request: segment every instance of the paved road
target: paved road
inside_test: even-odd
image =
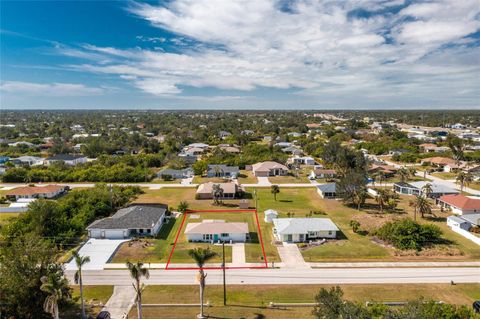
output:
[[[227,283],[232,284],[353,284],[408,283],[448,283],[452,281],[460,283],[480,283],[480,267],[451,267],[449,268],[363,268],[341,269],[336,268],[310,269],[249,269],[227,270]],[[144,281],[148,285],[189,285],[196,284],[195,277],[197,272],[193,270],[150,270],[150,279]],[[129,273],[123,270],[105,270],[101,271],[87,270],[83,272],[83,282],[87,285],[131,285],[131,279]],[[205,270],[208,274],[207,284],[222,284],[222,270]],[[74,272],[66,271],[68,277],[72,281]]]

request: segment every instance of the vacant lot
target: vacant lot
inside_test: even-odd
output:
[[[101,310],[112,294],[113,292],[113,286],[90,286],[86,285],[88,286],[84,286],[84,297],[87,314],[88,315],[96,316]],[[79,318],[81,317],[81,310],[80,297],[79,286],[72,286],[72,302],[66,306],[60,309],[60,317],[68,319]]]
[[[14,219],[19,216],[20,213],[0,213],[0,228],[3,225],[7,224],[10,221]]]
[[[266,308],[270,302],[285,303],[314,302],[314,297],[321,288],[331,288],[327,285],[251,285],[247,286],[239,285],[227,286],[227,306],[223,307],[223,286],[207,286],[205,300],[210,302],[213,306],[206,309],[206,313],[217,318],[258,318],[260,314],[267,318],[281,319],[286,318],[312,318],[310,314],[312,309],[308,307],[273,309]],[[341,286],[345,294],[346,299],[359,302],[374,301],[407,301],[423,297],[427,299],[440,300],[450,303],[470,305],[473,300],[480,298],[480,284],[461,284],[455,285],[437,284],[427,285],[423,284],[413,285],[345,285]],[[172,303],[197,303],[198,298],[198,286],[147,286],[143,296],[144,303]],[[163,316],[170,318],[193,318],[199,309],[195,307],[161,307]],[[157,318],[159,308],[143,307],[144,318]],[[129,318],[136,318],[135,308],[131,310]]]

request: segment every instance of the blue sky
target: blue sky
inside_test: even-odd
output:
[[[430,108],[445,109],[480,108],[480,6],[477,0],[416,2],[402,0],[356,1],[272,0],[240,1],[218,0],[172,0],[168,1],[0,1],[0,106],[5,109],[42,108],[131,108],[188,109],[203,108],[227,109],[373,108],[389,109],[408,108]]]

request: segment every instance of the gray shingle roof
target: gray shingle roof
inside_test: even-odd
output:
[[[238,173],[239,171],[239,167],[237,166],[229,166],[222,164],[217,164],[219,165],[213,164],[212,165],[208,165],[208,172],[212,172],[215,173],[217,168],[218,172],[225,173]]]
[[[166,211],[164,207],[140,205],[136,205],[118,210],[113,216],[105,218],[95,221],[86,228],[89,229],[130,229],[151,228],[153,224],[156,224],[164,215]]]
[[[336,183],[325,183],[327,184],[322,184],[317,186],[318,189],[324,193],[335,193],[336,191]]]
[[[273,220],[274,226],[278,234],[305,234],[309,232],[322,231],[339,231],[338,227],[328,218],[278,218]]]
[[[51,157],[47,158],[47,160],[52,160],[65,161],[69,161],[81,158],[85,158],[85,156],[84,155],[80,155],[62,154],[58,154]]]

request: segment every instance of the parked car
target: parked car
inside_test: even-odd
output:
[[[110,313],[107,311],[102,311],[97,315],[96,319],[111,319]]]

